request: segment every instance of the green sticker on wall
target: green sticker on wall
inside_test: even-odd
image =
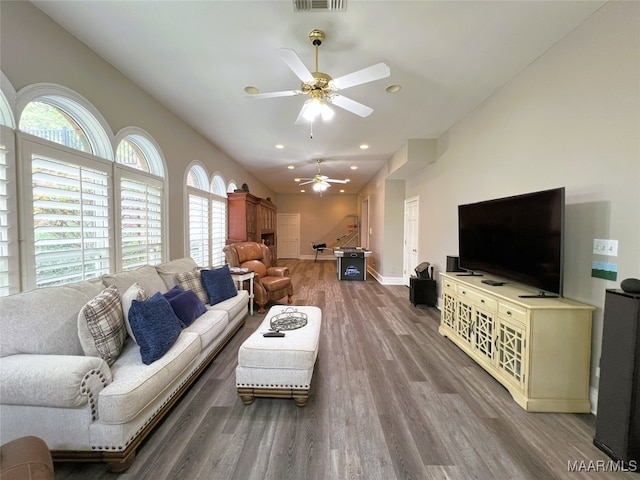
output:
[[[613,281],[617,280],[617,264],[611,263],[592,261],[592,269],[591,276],[595,278],[600,278]]]

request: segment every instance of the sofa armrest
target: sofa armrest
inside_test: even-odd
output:
[[[269,267],[267,270],[266,276],[284,277],[288,277],[289,275],[289,268],[287,267]]]
[[[26,405],[71,408],[97,401],[99,391],[112,381],[111,371],[107,363],[99,357],[64,355],[17,354],[0,358],[0,398],[2,404]]]

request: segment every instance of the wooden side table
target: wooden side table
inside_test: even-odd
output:
[[[254,283],[254,274],[253,270],[248,272],[240,273],[231,273],[231,276],[235,283],[237,282],[239,290],[243,290],[243,283],[245,280],[249,280],[249,304],[250,314],[253,315]]]

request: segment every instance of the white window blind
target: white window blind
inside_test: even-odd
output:
[[[226,235],[226,201],[212,198],[211,203],[211,266],[218,266],[226,264],[223,249],[225,245]]]
[[[120,180],[121,234],[121,248],[122,270],[129,270],[148,264],[152,265],[161,263],[163,259],[162,230],[162,200],[163,192],[162,183],[136,176],[124,173]]]
[[[210,236],[209,229],[209,201],[207,197],[192,193],[189,193],[189,247],[190,255],[194,260],[198,266],[205,267],[210,266],[209,240]]]
[[[94,169],[63,161],[34,154],[32,158],[32,182],[35,271],[35,283],[37,287],[62,284],[96,277],[109,272],[109,177],[107,172]]]
[[[14,150],[7,145],[0,144],[0,297],[19,292],[18,255],[17,226],[17,205],[15,175],[15,161]],[[2,138],[13,144],[13,132],[8,129],[2,131]],[[0,130],[7,127],[0,126]]]

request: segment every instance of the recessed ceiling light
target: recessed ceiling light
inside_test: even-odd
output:
[[[251,86],[247,86],[243,89],[246,93],[251,95],[259,93],[259,89],[257,87]]]
[[[299,178],[295,178],[294,180],[295,182],[299,182],[302,180]]]
[[[346,190],[342,189],[341,188],[340,193],[344,193],[345,191]]]
[[[295,168],[294,165],[289,165],[286,167],[290,170],[293,170]]]
[[[369,145],[365,144],[361,144],[360,147],[360,149],[368,149],[369,147]]]
[[[305,193],[306,192],[305,189],[301,189],[300,191],[301,193]]]
[[[387,87],[385,89],[387,93],[396,93],[401,90],[401,86],[396,84],[395,85],[391,85]]]
[[[358,168],[358,167],[354,165],[349,168],[352,170],[357,170]]]
[[[282,144],[276,144],[275,147],[277,149],[284,149],[284,145]]]

